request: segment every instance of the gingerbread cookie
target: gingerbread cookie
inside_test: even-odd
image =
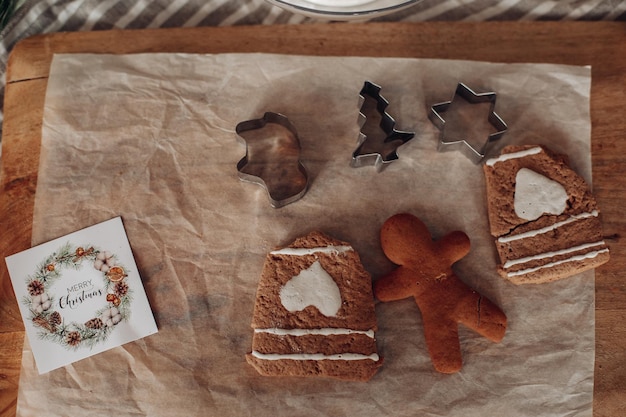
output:
[[[290,246],[270,252],[266,259],[257,291],[252,323],[253,332],[252,351],[245,358],[260,374],[267,376],[323,376],[346,380],[365,381],[370,379],[381,365],[383,360],[377,354],[375,334],[377,327],[372,290],[371,278],[362,265],[358,254],[348,243],[337,240],[318,232],[313,232],[308,235],[297,239]]]
[[[515,284],[542,283],[564,278],[588,269],[594,268],[608,261],[610,252],[603,239],[598,206],[586,181],[569,167],[565,156],[555,154],[543,146],[506,146],[499,157],[487,160],[483,168],[485,173],[490,231],[496,240],[496,246],[501,262],[498,269],[500,275]]]
[[[458,231],[450,233],[437,241],[433,240],[425,224],[415,216],[403,213],[392,216],[383,224],[381,231],[381,243],[385,255],[399,267],[374,283],[374,294],[380,301],[387,302],[413,297],[422,314],[425,338],[432,362],[436,370],[443,373],[454,373],[462,368],[462,359],[457,325],[461,323],[494,342],[499,342],[504,336],[507,320],[505,315],[496,305],[467,286],[452,271],[452,264],[464,257],[470,251],[470,241],[465,233]]]

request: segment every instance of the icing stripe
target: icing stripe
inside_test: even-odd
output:
[[[270,252],[270,254],[275,255],[284,255],[301,256],[310,255],[316,253],[336,254],[346,252],[354,249],[350,246],[326,246],[328,247],[305,248],[289,248],[289,247],[277,250]]]
[[[546,264],[537,267],[506,273],[510,277],[522,275],[534,272],[544,268],[548,268],[556,266],[562,264],[570,262],[593,258],[597,256],[602,253],[606,253],[610,250],[606,249],[597,251],[589,252],[583,255],[576,256],[566,259]]]
[[[283,335],[299,336],[312,335],[322,335],[326,336],[333,335],[341,335],[362,334],[372,338],[376,337],[373,330],[364,331],[342,328],[331,328],[309,329],[291,329],[269,328],[265,329],[254,329],[254,333],[265,333],[282,336]]]
[[[582,250],[588,249],[592,247],[605,245],[604,241],[600,241],[598,242],[590,243],[556,251],[550,252],[546,252],[541,254],[507,261],[503,266],[505,269],[509,268],[514,265],[526,263],[534,260],[538,260],[566,254]]]
[[[347,361],[366,360],[379,361],[379,355],[375,354],[367,355],[351,353],[347,353],[327,355],[317,353],[315,354],[263,354],[256,351],[252,351],[252,356],[264,360],[312,360],[316,361],[327,360],[342,360]]]
[[[496,163],[506,161],[511,159],[522,158],[531,155],[537,154],[542,152],[542,148],[538,147],[535,147],[521,151],[510,153],[503,154],[496,158],[493,158],[486,161],[485,164],[489,166],[494,166]]]
[[[572,216],[564,221],[554,223],[554,224],[546,227],[526,232],[511,236],[500,237],[497,241],[501,243],[505,243],[531,237],[551,231],[557,229],[557,228],[576,221],[592,217],[597,217],[599,213],[595,210],[590,213],[584,213],[577,215]]]

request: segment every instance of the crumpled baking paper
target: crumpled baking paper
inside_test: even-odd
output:
[[[437,152],[438,131],[428,119],[430,105],[451,99],[460,80],[478,92],[496,91],[496,111],[510,127],[495,152],[506,144],[543,144],[569,155],[572,168],[591,181],[589,96],[591,68],[542,64],[507,64],[446,60],[345,57],[317,57],[252,54],[193,55],[186,54],[88,55],[55,55],[52,64],[45,103],[41,158],[33,230],[33,245],[113,217],[121,215],[159,328],[159,333],[40,376],[26,343],[18,403],[19,416],[114,415],[325,416],[592,416],[594,352],[594,271],[552,283],[517,287],[496,274],[497,254],[488,230],[483,171],[458,152]],[[497,345],[462,327],[460,333],[464,363],[462,371],[451,376],[434,372],[425,347],[419,310],[412,300],[376,304],[379,350],[385,364],[370,382],[361,383],[312,378],[269,378],[259,376],[243,359],[251,347],[251,320],[257,283],[267,252],[315,229],[353,244],[374,281],[394,268],[380,249],[378,234],[383,221],[397,212],[410,212],[424,220],[435,238],[457,229],[469,234],[473,250],[453,267],[460,278],[503,308],[509,319],[505,339]],[[238,180],[236,164],[246,151],[235,135],[236,123],[261,117],[266,110],[285,114],[297,129],[302,146],[301,158],[310,176],[310,187],[303,199],[279,209],[272,208],[263,187]],[[365,80],[379,84],[398,129],[416,131],[416,137],[398,150],[399,158],[380,173],[372,167],[351,168],[350,161],[358,139],[358,94]]]

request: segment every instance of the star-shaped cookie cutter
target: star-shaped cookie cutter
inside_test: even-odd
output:
[[[429,118],[440,131],[439,141],[437,151],[458,150],[465,154],[468,158],[476,164],[481,163],[486,156],[491,144],[501,139],[508,129],[507,125],[494,110],[497,96],[495,92],[476,93],[464,83],[458,83],[454,96],[452,100],[436,104],[431,107]],[[488,121],[495,129],[494,133],[489,134],[483,145],[478,149],[471,145],[467,140],[463,139],[450,140],[446,138],[445,125],[446,123],[441,114],[446,112],[457,96],[465,100],[470,104],[485,103],[490,103]]]
[[[410,140],[415,136],[414,132],[395,130],[396,121],[386,111],[389,103],[380,93],[381,87],[366,80],[360,92],[360,109],[358,118],[359,132],[358,145],[352,156],[351,167],[359,167],[373,164],[379,172],[389,163],[399,158],[396,149]]]

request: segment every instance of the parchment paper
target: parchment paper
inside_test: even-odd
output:
[[[496,274],[496,251],[488,230],[482,169],[457,152],[436,152],[438,132],[427,118],[430,105],[451,99],[459,80],[478,91],[497,91],[496,111],[510,126],[501,144],[541,143],[570,156],[572,167],[590,181],[590,68],[539,64],[500,64],[460,61],[230,54],[218,55],[144,54],[140,55],[58,55],[53,59],[44,111],[43,142],[34,220],[33,245],[121,214],[160,330],[158,334],[39,376],[26,344],[18,404],[20,416],[112,415],[187,416],[195,415],[244,416],[591,416],[594,354],[594,273],[590,272],[548,285],[515,287]],[[472,238],[472,252],[454,266],[459,277],[502,307],[510,320],[504,340],[497,345],[461,327],[464,366],[460,373],[446,376],[433,371],[424,343],[419,310],[412,300],[377,304],[379,352],[386,360],[378,374],[367,384],[310,378],[268,378],[259,376],[243,359],[252,346],[250,323],[258,279],[267,252],[315,229],[353,243],[374,280],[394,268],[379,248],[378,229],[390,215],[407,211],[425,220],[435,239],[454,230],[463,230]],[[302,148],[301,156],[312,180],[305,198],[279,209],[271,208],[264,188],[238,180],[236,164],[246,151],[233,132],[238,122],[261,117],[266,110],[285,114],[299,131]],[[350,168],[349,163],[357,141],[358,94],[365,79],[379,84],[399,129],[417,131],[416,138],[399,149],[399,159],[378,174],[373,167]]]

